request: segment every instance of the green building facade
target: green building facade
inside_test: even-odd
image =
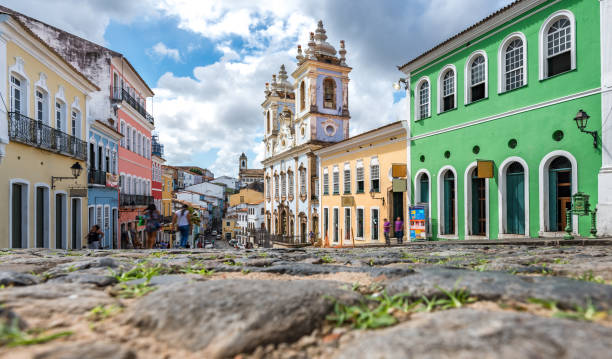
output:
[[[598,203],[598,174],[602,167],[602,128],[602,94],[601,13],[610,1],[574,0],[523,0],[515,2],[400,67],[407,76],[411,140],[409,144],[411,203],[427,203],[429,214],[429,230],[434,239],[486,239],[563,236],[566,223],[566,211],[571,204],[571,195],[579,191],[589,195],[592,206]],[[580,109],[590,116],[586,130],[599,132],[597,148],[592,136],[579,130],[574,119]],[[572,216],[574,234],[588,236],[591,225],[591,218]],[[476,161],[491,161],[483,164],[479,175]],[[483,179],[490,167],[492,162],[492,176]]]

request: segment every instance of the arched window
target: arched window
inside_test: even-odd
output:
[[[479,50],[472,54],[466,63],[465,72],[466,76],[465,81],[465,103],[468,104],[482,99],[488,97],[488,87],[487,64],[486,52]]]
[[[526,41],[524,35],[521,33],[516,33],[508,36],[500,48],[499,61],[500,77],[500,92],[509,91],[526,85],[527,73],[527,58]]]
[[[455,76],[456,72],[454,66],[449,66],[441,71],[441,75],[439,79],[439,111],[440,113],[451,110],[456,108],[456,81]]]
[[[418,81],[416,88],[417,88],[416,106],[415,111],[416,120],[418,120],[426,118],[430,116],[430,91],[429,80],[425,77]]]
[[[544,23],[540,30],[540,79],[544,79],[565,72],[575,69],[575,30],[574,17],[572,13],[566,10],[562,10],[552,14]]]
[[[323,82],[323,107],[327,109],[336,109],[336,85],[335,81],[331,78],[326,78]]]
[[[300,107],[299,111],[304,111],[305,109],[305,83],[303,80],[300,85]]]

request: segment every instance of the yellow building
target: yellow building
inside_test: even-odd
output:
[[[163,217],[172,216],[172,201],[174,189],[173,184],[173,169],[166,166],[162,166],[162,201],[161,212]]]
[[[263,192],[259,192],[252,189],[244,188],[236,194],[230,196],[229,201],[229,206],[232,207],[236,206],[240,204],[248,204],[259,203],[263,201],[264,197]]]
[[[223,218],[222,231],[222,238],[226,240],[235,239],[236,219],[235,217],[225,217],[227,218]]]
[[[88,94],[100,90],[96,86],[36,36],[14,17],[0,13],[0,93],[8,109],[0,105],[0,207],[0,247],[23,248],[41,247],[52,248],[80,248],[88,243],[84,237],[88,231],[87,208],[87,177],[85,173],[87,154],[86,134],[87,112],[86,106]]]
[[[322,244],[333,246],[343,246],[373,244],[384,244],[383,222],[386,217],[392,223],[394,218],[400,217],[402,221],[406,222],[407,206],[406,178],[407,150],[407,136],[406,121],[399,121],[358,135],[314,152],[319,158],[319,172],[321,176],[321,222]],[[396,235],[391,227],[391,238]]]

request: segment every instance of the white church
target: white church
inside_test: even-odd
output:
[[[288,77],[285,66],[281,65],[278,75],[272,75],[272,83],[266,83],[265,92],[265,100],[262,104],[265,123],[265,158],[262,162],[264,166],[266,229],[272,234],[285,236],[304,243],[308,238],[308,234],[311,230],[318,237],[319,218],[320,214],[318,189],[319,177],[317,160],[314,151],[331,144],[347,139],[349,135],[348,76],[351,70],[346,63],[344,41],[340,41],[339,52],[328,41],[322,21],[319,21],[316,31],[310,34],[310,40],[305,51],[298,44],[297,53],[297,69],[291,74],[292,82]]]

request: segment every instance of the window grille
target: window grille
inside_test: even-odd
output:
[[[524,69],[523,56],[524,48],[522,39],[514,39],[507,47],[505,53],[505,90],[508,91],[519,87],[523,85],[523,77]]]
[[[424,118],[429,117],[429,84],[428,82],[424,82],[420,87],[419,92],[419,119],[423,119]]]

